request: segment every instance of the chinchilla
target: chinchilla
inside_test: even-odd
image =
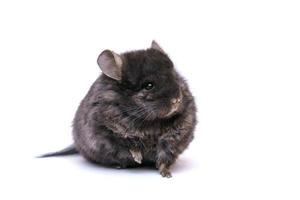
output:
[[[61,151],[40,156],[43,157],[66,155],[79,153],[88,160],[106,166],[121,168],[127,168],[143,166],[155,166],[163,177],[171,177],[170,168],[177,158],[188,146],[194,136],[194,130],[197,122],[195,102],[186,82],[175,69],[172,62],[166,53],[154,40],[151,47],[145,50],[132,51],[118,54],[110,50],[104,50],[99,56],[97,61],[102,73],[93,84],[79,106],[73,122],[73,132],[74,144]]]

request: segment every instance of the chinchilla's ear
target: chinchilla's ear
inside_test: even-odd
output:
[[[163,53],[165,53],[165,52],[154,39],[151,44],[151,48],[155,49]]]
[[[119,81],[121,80],[122,66],[123,61],[122,60],[121,56],[117,54],[112,51],[108,50],[104,50],[99,56],[97,62],[100,68],[105,75],[111,78]]]

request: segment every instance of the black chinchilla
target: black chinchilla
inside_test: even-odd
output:
[[[73,132],[74,144],[62,151],[46,154],[40,157],[58,156],[79,153],[88,160],[102,165],[121,168],[145,166],[156,166],[163,177],[171,177],[170,166],[175,162],[178,155],[186,149],[193,138],[193,134],[196,124],[196,108],[193,97],[186,82],[176,71],[171,60],[158,44],[154,40],[150,49],[127,52],[120,55],[110,50],[103,51],[98,58],[98,64],[103,72],[93,84],[77,110],[73,124]]]

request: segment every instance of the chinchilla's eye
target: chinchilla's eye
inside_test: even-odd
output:
[[[148,82],[144,84],[143,88],[147,90],[149,90],[153,89],[154,85],[152,82]]]

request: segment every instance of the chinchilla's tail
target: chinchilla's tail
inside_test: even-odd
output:
[[[45,154],[39,156],[36,158],[42,158],[56,156],[63,156],[76,154],[79,152],[76,149],[74,144],[73,144],[68,147],[66,147],[66,148],[59,151]]]

